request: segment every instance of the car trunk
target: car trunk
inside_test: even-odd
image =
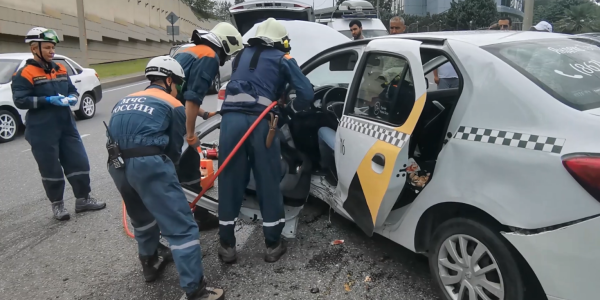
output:
[[[311,7],[303,3],[291,1],[254,1],[250,2],[244,2],[234,6],[229,9],[231,22],[243,36],[247,32],[256,24],[272,17],[278,20],[292,20],[309,21],[314,22],[314,11]]]

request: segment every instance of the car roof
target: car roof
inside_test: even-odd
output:
[[[477,46],[485,46],[494,44],[542,39],[564,38],[573,37],[573,35],[555,33],[528,31],[508,31],[486,30],[475,30],[471,31],[447,31],[435,32],[413,33],[376,37],[371,39],[390,38],[407,38],[447,40],[453,40],[465,42]]]
[[[0,59],[22,59],[20,60],[32,59],[33,57],[34,56],[30,53],[2,53],[4,54],[0,54]],[[65,56],[57,54],[55,54],[55,58],[65,58]]]

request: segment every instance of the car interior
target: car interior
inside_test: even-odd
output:
[[[396,127],[401,126],[407,119],[414,105],[415,93],[409,68],[399,68],[389,74],[384,74],[386,58],[371,55],[367,60],[354,105],[354,110],[348,114],[378,121]],[[326,143],[319,143],[318,128],[326,127],[336,130],[340,122],[348,89],[348,82],[315,86],[315,96],[309,110],[295,111],[288,105],[285,110],[290,116],[289,126],[296,149],[308,157],[313,167],[313,174],[337,175],[335,168],[334,149],[328,149],[329,155],[322,157],[327,152],[322,149]],[[459,87],[440,90],[428,90],[424,108],[409,141],[408,148],[408,155],[417,165],[429,182],[433,176],[438,155],[448,138],[446,132],[461,93],[462,79],[458,71],[460,81]],[[338,53],[332,57],[324,58],[328,63],[330,72],[346,70],[353,71],[358,59],[357,53],[353,51]],[[426,75],[449,60],[442,50],[421,48],[421,55]],[[407,175],[407,183],[393,209],[397,209],[413,202],[419,193],[425,187],[411,183],[411,177]],[[324,168],[323,160],[333,160],[333,169]],[[288,103],[294,99],[294,90],[288,90],[287,95]],[[311,66],[303,71],[310,78]],[[327,182],[333,185],[337,184],[337,177]],[[352,106],[351,102],[346,106]]]

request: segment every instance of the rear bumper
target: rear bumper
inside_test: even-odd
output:
[[[597,282],[598,272],[600,268],[600,234],[600,216],[592,219],[550,231],[529,235],[514,233],[503,233],[504,237],[522,254],[532,268],[540,282],[549,300],[584,300],[597,299],[600,292],[600,286]]]
[[[97,85],[93,90],[96,102],[97,103],[99,103],[101,101],[102,97],[102,89],[101,85]]]

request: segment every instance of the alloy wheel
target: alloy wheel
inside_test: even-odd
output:
[[[2,114],[4,115],[0,115],[0,138],[5,139],[3,140],[8,140],[12,139],[15,135],[17,131],[17,124],[15,119],[11,116],[7,114]]]
[[[93,99],[89,96],[85,96],[82,101],[83,111],[86,116],[88,116],[88,117],[93,115],[95,110],[95,104]]]
[[[441,245],[438,256],[438,267],[439,271],[438,275],[448,296],[454,300],[504,300],[505,288],[500,269],[494,257],[489,249],[482,243],[478,240],[470,236],[462,234],[458,234],[447,238]]]
[[[220,90],[221,86],[220,77],[218,73],[217,75],[213,81],[214,87],[214,89],[217,93]]]

